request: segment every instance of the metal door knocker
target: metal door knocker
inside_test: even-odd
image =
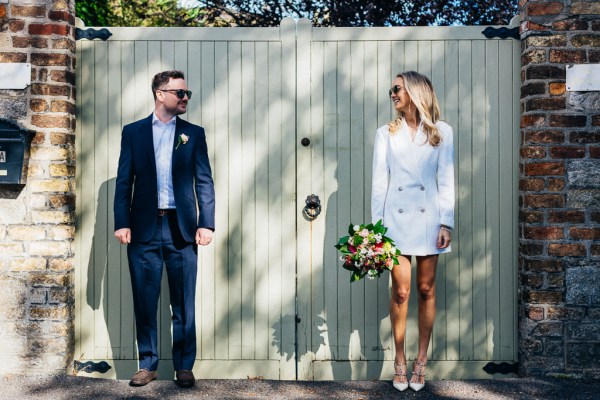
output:
[[[315,193],[307,196],[306,200],[306,204],[303,210],[303,213],[306,218],[311,221],[315,220],[321,212],[322,209],[319,197]]]

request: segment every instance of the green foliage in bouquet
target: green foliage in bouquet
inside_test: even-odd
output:
[[[368,224],[358,225],[350,224],[348,231],[348,236],[341,237],[335,246],[341,254],[340,260],[344,261],[343,267],[351,272],[350,282],[354,282],[359,280],[366,276],[370,279],[378,278],[384,270],[392,270],[393,266],[399,264],[398,257],[401,253],[395,246],[393,240],[385,235],[388,229],[383,224],[381,219],[375,224]]]

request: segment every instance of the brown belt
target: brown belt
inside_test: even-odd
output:
[[[162,216],[161,217],[175,212],[175,209],[158,209],[158,216]]]

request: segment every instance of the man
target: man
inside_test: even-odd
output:
[[[157,345],[157,312],[163,263],[165,263],[168,277],[172,315],[173,346],[172,353],[177,385],[190,388],[196,383],[192,370],[196,355],[195,316],[195,293],[197,269],[197,245],[208,245],[213,238],[215,205],[214,188],[203,128],[180,119],[178,115],[185,113],[191,95],[181,71],[165,71],[153,76],[152,87],[156,110],[148,117],[123,127],[114,201],[115,236],[122,244],[126,244],[131,277],[139,358],[139,370],[130,381],[131,386],[143,386],[155,379],[159,359]]]

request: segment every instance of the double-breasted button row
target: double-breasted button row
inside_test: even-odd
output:
[[[401,186],[399,186],[398,189],[398,191],[402,191],[405,189]],[[425,187],[424,186],[420,186],[420,190],[423,191],[425,190]]]
[[[425,208],[421,207],[418,210],[423,213],[426,211]],[[400,208],[399,210],[398,208],[398,213],[403,213],[404,211],[404,210]]]

